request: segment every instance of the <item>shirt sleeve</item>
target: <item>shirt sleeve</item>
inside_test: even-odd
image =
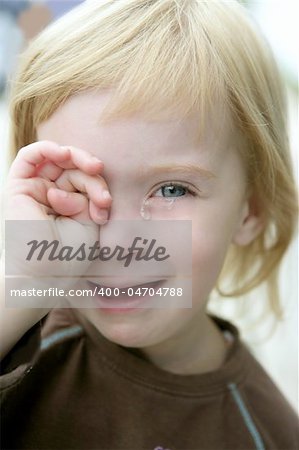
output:
[[[1,362],[0,371],[0,386],[1,398],[6,395],[6,393],[13,389],[32,368],[39,355],[40,351],[42,321],[40,321],[27,331],[24,335],[4,358]]]

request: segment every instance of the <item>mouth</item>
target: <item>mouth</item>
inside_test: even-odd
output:
[[[152,289],[157,289],[161,284],[165,282],[165,280],[157,280],[159,281],[148,282],[140,284],[134,284],[127,286],[110,286],[89,281],[88,282],[91,288],[94,288],[94,292],[98,294],[100,291],[100,295],[109,297],[110,299],[117,298],[121,295],[126,295],[130,297],[136,295],[141,296],[140,291],[144,291],[145,296],[147,294],[147,290]]]
[[[153,299],[166,280],[162,279],[157,281],[121,286],[115,286],[96,283],[92,281],[88,281],[89,288],[92,289],[94,299],[96,303],[96,307],[104,310],[108,309],[115,312],[135,309],[139,308],[147,308],[150,300]]]

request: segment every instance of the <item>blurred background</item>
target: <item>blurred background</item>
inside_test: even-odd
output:
[[[284,303],[285,319],[273,329],[269,321],[265,320],[254,323],[259,313],[259,300],[264,294],[262,289],[256,290],[246,301],[232,300],[212,301],[210,308],[212,312],[234,321],[240,329],[242,337],[248,344],[254,354],[271,376],[298,413],[298,338],[298,237],[293,243],[283,263],[280,280],[281,295]],[[0,183],[3,184],[8,167],[8,134],[9,122],[8,109],[9,79],[13,77],[19,54],[34,37],[51,22],[66,13],[85,0],[0,0],[0,140],[2,147],[0,154]],[[285,83],[288,101],[289,121],[289,132],[296,177],[298,182],[299,129],[298,124],[298,75],[299,5],[297,0],[255,0],[242,1],[260,26],[271,45],[278,61]],[[238,301],[238,308],[234,307]]]

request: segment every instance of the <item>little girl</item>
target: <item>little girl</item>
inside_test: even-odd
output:
[[[5,308],[4,292],[1,299],[2,411],[2,449],[192,450],[253,449],[289,450],[299,448],[298,418],[277,388],[241,340],[235,325],[206,312],[210,294],[215,289],[222,292],[229,276],[233,296],[243,295],[264,282],[268,284],[270,309],[279,317],[280,308],[276,282],[278,267],[294,234],[297,206],[284,118],[284,105],[277,69],[268,48],[238,2],[186,0],[103,0],[85,2],[44,31],[23,54],[12,97],[12,148],[14,155],[5,190],[4,218],[11,220],[48,220],[55,227],[76,224],[83,220],[100,230],[100,245],[116,243],[113,220],[192,220],[192,236],[174,235],[178,242],[192,241],[192,308],[144,308],[128,306],[126,296],[119,297],[117,306],[92,308],[64,307],[51,309],[47,296],[39,296],[39,308],[20,308]],[[131,275],[130,281],[96,284],[97,288],[142,289],[146,283]]]

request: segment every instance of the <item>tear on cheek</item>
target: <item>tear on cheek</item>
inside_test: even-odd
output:
[[[181,199],[180,197],[174,198],[155,197],[155,198],[144,199],[141,206],[140,210],[140,214],[143,219],[146,220],[170,219],[175,218],[179,219],[183,218],[186,220],[191,220],[194,213],[194,209],[188,199]]]

